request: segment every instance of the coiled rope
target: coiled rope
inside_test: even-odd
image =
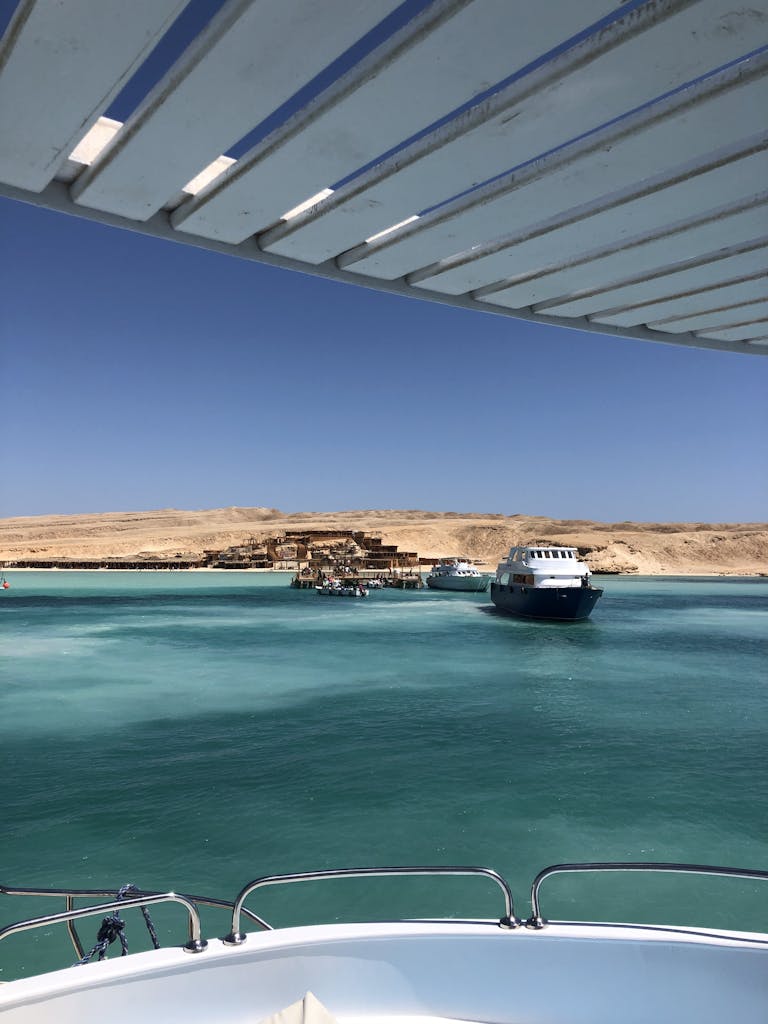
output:
[[[108,946],[118,939],[121,945],[121,956],[125,956],[128,952],[128,945],[125,933],[125,924],[118,910],[103,919],[97,935],[97,940],[93,947],[73,966],[80,966],[89,963],[97,952],[99,962],[105,959]],[[142,905],[141,910],[153,947],[158,950],[160,946],[156,931],[147,908]],[[141,894],[139,889],[133,884],[129,883],[121,887],[116,894],[116,898],[119,902],[129,896]]]

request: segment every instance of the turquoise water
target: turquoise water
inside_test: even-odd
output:
[[[476,864],[494,867],[508,878],[523,916],[532,877],[549,863],[600,859],[688,861],[768,869],[768,681],[765,656],[768,633],[768,580],[610,579],[589,623],[532,623],[494,614],[487,595],[383,591],[361,601],[323,598],[287,587],[289,576],[233,573],[9,573],[12,589],[0,593],[2,689],[2,883],[18,886],[113,887],[125,883],[233,898],[242,885],[260,874],[380,864]],[[768,884],[625,876],[555,879],[543,891],[544,913],[554,917],[660,920],[768,930]],[[481,881],[315,883],[264,894],[249,905],[277,924],[317,919],[502,913],[492,886]],[[1,943],[2,977],[71,961],[62,936],[37,933]],[[2,922],[61,907],[7,897],[0,904]],[[179,911],[155,914],[179,942]],[[88,945],[98,921],[80,927]],[[209,934],[224,934],[224,922],[216,919]],[[144,945],[137,925],[134,948]]]

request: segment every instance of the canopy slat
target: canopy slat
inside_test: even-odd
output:
[[[654,324],[660,321],[669,322],[672,318],[693,315],[730,304],[746,303],[761,298],[766,290],[766,272],[759,271],[751,276],[706,288],[678,293],[674,297],[613,309],[594,316],[593,320],[598,323],[620,327],[634,327],[640,324]]]
[[[352,181],[308,211],[260,236],[259,243],[266,250],[317,264],[334,257],[397,223],[562,145],[743,55],[761,43],[768,43],[768,21],[755,9],[739,8],[736,13],[728,0],[663,0],[638,7],[599,32],[393,156]]]
[[[737,325],[719,330],[697,332],[700,337],[723,341],[767,340],[768,336],[768,318],[743,325]]]
[[[734,305],[721,309],[711,310],[692,316],[657,322],[652,325],[655,329],[673,333],[692,331],[704,333],[718,327],[726,327],[735,323],[742,323],[754,317],[758,319],[762,316],[768,316],[768,280],[763,282],[764,298],[748,304]]]
[[[768,235],[743,247],[728,248],[692,260],[689,265],[663,267],[641,277],[617,283],[600,291],[589,290],[583,295],[560,297],[533,307],[535,311],[562,317],[597,316],[602,310],[623,302],[630,303],[661,295],[671,295],[683,290],[714,285],[725,278],[764,272],[768,266]],[[503,304],[509,301],[504,291],[487,297],[485,301]]]
[[[183,8],[187,0],[99,0],[98,4],[89,0],[22,0],[0,43],[0,181],[38,192],[45,188],[74,147],[90,129]]]
[[[623,277],[654,273],[664,262],[670,268],[708,254],[714,256],[726,246],[736,246],[754,240],[758,224],[768,225],[768,193],[762,193],[759,197],[706,215],[693,221],[675,222],[656,234],[645,234],[623,239],[610,246],[585,254],[578,260],[541,269],[522,282],[499,290],[507,303],[516,302],[520,308],[545,303],[564,295],[607,287]],[[493,292],[485,291],[482,297],[492,297]]]
[[[330,0],[309,4],[304,0],[229,0],[131,116],[116,139],[73,184],[72,195],[78,203],[138,220],[148,219],[208,165],[246,135],[397,6],[397,0]]]
[[[0,195],[113,226],[364,287],[535,323],[734,352],[767,354],[765,317],[768,289],[768,0],[626,0],[356,0],[216,0],[213,17],[181,0],[21,0],[0,44]],[[114,118],[129,96],[146,96],[123,123]]]
[[[766,187],[768,133],[756,138],[752,134],[765,127],[762,103],[768,104],[768,57],[760,75],[757,67],[731,69],[685,94],[627,120],[516,172],[450,207],[446,207],[414,222],[398,234],[341,256],[338,264],[351,270],[392,279],[408,274],[410,282],[457,295],[551,263],[554,259],[596,245],[601,237],[608,242],[632,233],[632,225],[661,226],[679,218],[683,193],[685,211],[693,217],[720,206],[724,197],[744,199]],[[707,129],[713,118],[725,126],[717,142],[730,150],[700,151],[713,143]]]
[[[718,217],[722,207],[712,205],[727,196],[734,206],[755,201],[760,189],[768,179],[768,144],[767,140],[756,153],[751,147],[747,156],[724,161],[715,153],[711,162],[691,171],[684,169],[665,182],[647,179],[627,189],[619,190],[593,203],[567,210],[510,238],[499,239],[496,252],[493,244],[444,259],[407,276],[409,283],[442,293],[464,294],[519,276],[531,275],[600,249],[607,251],[643,233],[663,233],[678,222],[682,211],[690,222],[707,216]]]
[[[611,0],[585,0],[564,9],[560,0],[446,0],[432,4],[320,96],[238,161],[232,171],[172,217],[177,229],[236,243],[277,223],[284,212],[354,172],[508,76],[510,72],[562,42],[589,22],[609,13],[615,5]]]

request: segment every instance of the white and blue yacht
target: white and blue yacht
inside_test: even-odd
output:
[[[491,584],[491,598],[496,607],[505,612],[528,618],[575,621],[587,619],[604,590],[591,586],[589,566],[578,558],[578,549],[571,547],[532,545],[512,547],[505,561],[498,565],[496,578]]]

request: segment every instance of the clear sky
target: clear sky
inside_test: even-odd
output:
[[[266,505],[286,511],[388,508],[535,514],[604,520],[751,521],[768,519],[768,359],[593,335],[457,309],[275,269],[0,199],[2,308],[1,516]]]
[[[768,359],[586,334],[371,291],[259,265],[0,199],[2,434],[0,438],[0,516],[266,504],[286,511],[390,508],[544,514],[560,518],[735,521],[768,519]],[[223,0],[193,0],[106,113],[122,121],[219,8]],[[427,0],[407,0],[238,145],[243,150],[427,4]],[[0,30],[8,21],[17,0],[0,0]],[[630,0],[605,21],[642,3]]]

